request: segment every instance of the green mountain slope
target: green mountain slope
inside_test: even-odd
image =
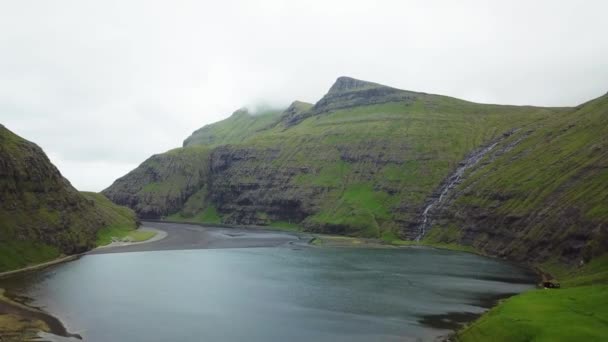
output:
[[[183,146],[186,147],[196,145],[214,146],[239,143],[245,141],[250,137],[275,125],[280,118],[282,110],[275,110],[271,109],[262,111],[254,114],[250,113],[248,109],[243,108],[236,111],[228,118],[219,122],[205,126],[197,130],[189,137],[184,142]]]
[[[558,113],[549,120],[536,123],[516,133],[501,143],[478,167],[471,169],[457,189],[450,195],[442,209],[437,214],[436,226],[431,235],[433,239],[472,245],[488,254],[505,256],[519,260],[548,260],[585,262],[608,251],[608,96],[603,96],[571,110]]]
[[[298,224],[307,230],[393,239],[399,237],[415,238],[425,201],[469,152],[512,131],[551,117],[565,109],[477,104],[444,96],[406,91],[341,76],[325,96],[313,106],[295,104],[280,114],[269,114],[263,125],[257,119],[242,112],[216,124],[207,126],[193,134],[184,144],[190,148],[196,145],[209,149],[198,154],[200,173],[206,173],[206,179],[196,192],[171,179],[173,172],[162,164],[150,165],[149,160],[103,192],[116,203],[132,206],[141,216],[174,216],[204,219],[208,216],[225,223],[266,224],[282,221]],[[151,197],[145,189],[152,184],[135,175],[158,173],[154,186],[173,190],[186,196],[170,197],[172,205],[167,207],[164,193]]]
[[[207,185],[209,169],[209,149],[202,146],[194,146],[183,148],[177,148],[162,154],[154,155],[142,163],[139,167],[123,177],[115,181],[112,186],[102,192],[113,201],[131,207],[143,218],[156,218],[180,211],[187,200],[198,192],[204,192]]]
[[[219,124],[207,126],[206,134],[214,139],[190,139],[189,148],[197,145],[207,150],[198,165],[205,171],[205,180],[198,191],[157,214],[181,220],[250,224],[286,225],[293,229],[382,238],[388,241],[409,244],[398,239],[417,239],[432,245],[451,246],[533,264],[558,277],[563,289],[531,291],[509,299],[454,336],[455,341],[508,341],[601,340],[606,335],[608,262],[608,94],[574,108],[548,108],[478,104],[443,96],[401,90],[372,83],[343,77],[338,79],[325,96],[315,104],[295,110],[291,107],[260,126],[236,125],[237,119],[232,117]],[[105,193],[123,194],[127,186],[115,183]],[[163,187],[184,188],[164,176]],[[222,131],[220,127],[237,132],[238,139]],[[145,163],[131,173],[136,174],[146,167]],[[108,195],[112,200],[122,203],[119,197]]]
[[[0,272],[55,258],[62,254],[71,254],[83,252],[95,246],[97,234],[100,230],[111,225],[132,228],[136,228],[136,216],[129,208],[121,208],[111,203],[100,194],[93,197],[83,195],[73,188],[69,183],[50,162],[40,147],[21,138],[0,124]]]

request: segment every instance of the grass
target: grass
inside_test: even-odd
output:
[[[34,341],[39,331],[43,331],[47,332],[51,330],[49,327],[44,321],[29,317],[14,314],[0,313],[0,341],[7,342],[11,342]],[[8,305],[12,305],[23,306],[23,305],[15,302],[4,296],[4,289],[0,288],[0,301],[4,302]]]
[[[27,319],[23,317],[11,314],[0,314],[0,341],[7,342],[34,341],[38,331],[50,331],[49,327],[43,321]]]
[[[608,335],[608,261],[608,255],[604,255],[581,267],[567,267],[553,263],[544,266],[557,272],[562,288],[553,290],[533,290],[507,299],[467,327],[458,332],[456,340],[464,342],[479,341],[604,341]]]
[[[248,109],[240,109],[233,113],[229,118],[203,127],[197,130],[189,137],[184,142],[184,146],[194,146],[199,145],[214,146],[239,143],[245,140],[260,131],[277,123],[283,110],[267,108],[252,114]]]
[[[94,202],[97,210],[104,218],[108,224],[97,231],[95,242],[96,246],[103,246],[112,242],[112,238],[123,239],[128,237],[136,241],[142,241],[150,238],[155,234],[151,232],[136,231],[137,226],[134,212],[130,208],[119,206],[113,203],[101,193],[83,192],[81,194],[86,198]]]
[[[150,157],[137,168],[118,180],[109,188],[104,190],[103,194],[115,201],[124,200],[126,191],[129,204],[139,215],[147,217],[162,217],[174,214],[180,211],[183,207],[186,199],[191,196],[196,196],[205,185],[207,177],[210,150],[206,147],[200,146],[193,146],[185,148],[178,148]],[[196,205],[193,209],[198,209]]]
[[[0,178],[0,255],[0,272],[18,269],[53,260],[63,255],[77,254],[94,247],[97,231],[105,226],[117,224],[136,226],[136,218],[133,210],[115,205],[102,195],[91,193],[80,193],[74,189],[49,160],[42,149],[36,145],[14,134],[0,124],[0,158],[3,162],[4,176]]]
[[[132,240],[132,241],[137,242],[145,241],[150,239],[156,235],[156,233],[151,231],[141,231],[137,230],[130,233],[129,236]]]
[[[572,241],[584,236],[584,244],[578,258],[586,261],[605,252],[608,235],[605,230],[594,228],[604,226],[608,221],[608,122],[608,96],[604,96],[571,110],[557,112],[548,119],[534,123],[505,140],[499,148],[520,141],[516,146],[498,156],[487,166],[471,170],[459,189],[466,189],[455,201],[450,209],[455,215],[452,223],[464,227],[468,226],[491,227],[490,235],[513,237],[506,246],[504,241],[494,240],[485,241],[483,231],[476,230],[477,243],[484,246],[489,251],[496,249],[507,253],[508,257],[521,260],[526,259],[539,252],[537,241],[551,241],[552,254],[558,255],[567,250]],[[483,213],[485,218],[469,222],[479,213]],[[507,223],[505,217],[516,218]]]
[[[152,231],[133,230],[133,228],[129,226],[110,226],[105,228],[98,231],[96,240],[97,246],[104,246],[110,244],[114,240],[126,240],[134,242],[138,242],[145,241],[155,236],[157,234]]]
[[[394,240],[389,243],[397,246],[422,246],[448,250],[465,252],[478,254],[478,251],[474,248],[470,246],[463,245],[456,243],[446,243],[432,242],[427,240],[423,240],[419,242],[414,241],[410,240]]]
[[[194,222],[198,223],[221,224],[222,222],[222,218],[220,214],[217,210],[214,205],[209,205],[200,212],[192,216],[185,216],[180,212],[166,217],[167,220],[182,222]]]
[[[269,224],[269,226],[279,230],[290,231],[298,232],[303,231],[303,229],[299,224],[286,221],[274,221]]]
[[[535,290],[511,298],[490,311],[472,325],[459,332],[457,341],[585,341],[604,341],[608,335],[608,286],[604,285],[586,286],[556,290]]]
[[[571,287],[598,284],[608,284],[608,255],[603,255],[592,260],[587,264],[582,267],[567,267],[557,261],[543,263],[540,267],[550,273],[560,281],[565,286]]]
[[[238,193],[240,197],[252,199],[255,203],[245,210],[252,210],[277,203],[304,203],[314,210],[302,225],[317,227],[319,231],[327,227],[340,227],[346,234],[377,238],[392,227],[417,220],[415,213],[446,176],[469,151],[513,128],[522,126],[550,116],[560,109],[477,104],[443,96],[403,92],[412,99],[324,111],[318,115],[304,115],[305,119],[295,125],[287,127],[281,123],[281,112],[270,110],[255,116],[241,110],[224,120],[197,130],[185,143],[186,148],[155,156],[111,187],[106,193],[134,194],[136,212],[146,214],[152,211],[163,216],[181,212],[170,219],[206,220],[197,214],[209,204],[222,208],[224,203],[207,203],[223,198],[236,198],[230,194]],[[199,152],[200,157],[176,158],[181,152],[194,147],[214,152]],[[210,166],[221,168],[209,175],[209,154],[216,163]],[[147,180],[151,168],[158,177]],[[269,222],[286,218],[269,215]],[[264,189],[265,196],[254,193]],[[268,184],[263,180],[280,179]],[[206,190],[213,187],[213,195]],[[167,202],[176,206],[169,209]]]
[[[97,238],[96,242],[97,246],[104,246],[109,244],[115,239],[122,239],[134,230],[132,228],[123,226],[110,226],[103,229],[99,230],[97,234]]]
[[[297,198],[299,193],[309,193],[311,188],[323,188],[323,197],[312,198],[320,209],[307,219],[307,225],[320,225],[344,226],[346,233],[369,237],[380,237],[383,231],[397,221],[408,218],[405,213],[396,213],[394,209],[403,203],[410,207],[421,206],[429,193],[437,187],[446,175],[467,152],[516,125],[520,125],[548,116],[551,110],[531,107],[520,107],[480,105],[434,95],[422,96],[412,104],[394,102],[335,110],[315,117],[311,117],[286,130],[281,127],[270,128],[249,138],[246,145],[246,149],[259,151],[258,157],[235,163],[229,174],[229,184],[236,184],[256,173],[261,180],[285,169],[293,170],[304,169],[309,171],[294,175],[291,181],[292,196]],[[267,165],[260,164],[260,160],[265,160],[266,149],[279,149],[280,153]],[[230,146],[238,152],[239,146]]]
[[[102,216],[105,221],[110,223],[110,225],[116,225],[128,227],[134,230],[137,226],[136,221],[136,214],[129,208],[117,205],[110,201],[107,197],[100,193],[88,192],[81,192],[80,194],[94,203],[98,215]]]
[[[343,236],[329,235],[324,234],[320,235],[315,235],[311,243],[312,245],[319,246],[323,245],[324,246],[344,247],[365,246],[378,246],[378,244],[373,242],[364,240],[360,238]]]
[[[21,268],[49,261],[57,258],[61,256],[61,253],[58,248],[40,242],[30,241],[6,241],[0,243],[0,271],[6,271]]]

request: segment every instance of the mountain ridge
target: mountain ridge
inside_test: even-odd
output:
[[[323,97],[314,104],[302,104],[268,114],[263,125],[251,118],[243,124],[232,117],[208,126],[205,137],[215,136],[207,141],[191,139],[185,148],[204,147],[208,154],[194,164],[198,174],[203,174],[199,189],[175,202],[172,211],[153,204],[163,200],[165,192],[147,192],[122,177],[103,192],[115,202],[130,205],[121,199],[125,188],[138,203],[134,208],[147,207],[147,215],[182,220],[264,225],[294,224],[307,231],[380,238],[386,241],[415,238],[425,205],[449,175],[469,153],[511,132],[520,132],[507,139],[510,144],[517,138],[527,142],[525,132],[535,131],[576,110],[570,107],[545,107],[480,104],[445,96],[407,91],[347,77],[339,77]],[[482,246],[472,240],[453,238],[454,220],[445,214],[436,214],[438,218],[435,222],[449,229],[442,232],[433,227],[426,238]],[[545,252],[536,254],[533,258],[548,259],[551,248],[540,247]],[[161,182],[159,186],[178,190],[184,188],[170,182]],[[574,261],[580,251],[566,258]],[[488,249],[489,253],[500,254],[497,250]]]
[[[136,228],[136,215],[129,209],[103,203],[94,198],[79,193],[50,161],[42,149],[37,145],[18,136],[0,124],[0,199],[0,272],[46,261],[64,255],[81,253],[96,246],[97,235],[100,230],[113,225],[119,225],[128,229]]]

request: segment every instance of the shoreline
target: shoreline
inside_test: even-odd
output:
[[[294,241],[285,240],[275,246],[286,245],[305,245],[313,248],[317,247],[368,248],[428,248],[449,250],[470,253],[486,257],[491,257],[475,251],[448,248],[450,246],[437,246],[423,243],[402,245],[389,243],[379,239],[371,239],[334,235],[319,234],[288,230],[284,230],[276,227],[256,226],[215,225],[186,222],[175,222],[151,220],[145,221],[153,224],[177,224],[186,231],[189,227],[183,227],[188,225],[206,228],[201,232],[220,232],[231,231],[228,235],[232,238],[239,238],[242,232],[245,236],[248,232],[260,231],[284,233],[298,238]],[[169,227],[164,230],[157,227],[145,227],[158,233],[149,240],[137,242],[120,242],[98,247],[84,253],[64,257],[16,270],[0,273],[0,280],[17,274],[40,270],[49,267],[74,260],[88,254],[100,254],[122,252],[164,250],[158,242],[177,234],[168,233]],[[446,338],[456,336],[459,331],[471,324],[488,311],[498,306],[505,299],[518,294],[511,294],[493,298],[483,306],[484,312],[477,314],[472,314],[461,312],[450,312],[445,314],[426,317],[421,317],[420,322],[434,328],[441,329],[448,329],[452,331]],[[9,315],[11,310],[21,312],[27,318],[38,319],[47,324],[53,334],[65,337],[82,338],[78,335],[69,333],[61,321],[56,317],[37,308],[31,307],[8,298],[3,295],[4,290],[0,289],[0,311]],[[532,267],[528,264],[514,263],[517,265],[533,271],[540,280],[548,274],[537,267]],[[264,247],[266,246],[248,245],[246,240],[244,246],[219,246],[207,245],[198,246],[199,249],[220,248],[229,248]],[[148,248],[154,246],[144,246],[156,242],[158,249]],[[498,259],[509,262],[508,260],[498,258]],[[45,331],[41,329],[37,331]]]
[[[59,264],[77,259],[85,253],[76,254],[65,256],[55,259],[41,263],[24,267],[19,269],[9,271],[1,272],[0,275],[0,279],[10,277],[18,274],[25,273],[42,269]]]
[[[23,336],[31,332],[30,330],[36,330],[35,326],[38,326],[38,332],[48,332],[58,336],[69,338],[73,338],[82,339],[81,335],[69,333],[60,319],[42,310],[19,302],[7,296],[4,289],[0,288],[0,311],[2,311],[4,315],[11,315],[17,317],[21,321],[26,321],[24,330],[15,330],[14,333]],[[41,327],[39,322],[44,323]],[[0,340],[2,337],[0,334]]]
[[[114,241],[106,245],[99,246],[81,254],[84,255],[90,253],[94,251],[102,250],[108,248],[124,247],[127,246],[150,243],[161,240],[167,237],[168,233],[162,230],[154,228],[143,226],[134,231],[154,232],[156,234],[149,239],[142,241]]]
[[[146,241],[128,242],[113,242],[107,245],[97,247],[82,253],[64,256],[44,262],[8,271],[0,272],[0,280],[23,273],[40,270],[49,267],[63,263],[75,260],[94,251],[106,248],[123,247],[132,245],[143,244],[160,240],[166,237],[168,233],[152,228],[142,227],[135,230],[154,231],[158,233]]]
[[[41,332],[48,333],[67,338],[74,338],[82,340],[80,335],[70,333],[59,318],[38,308],[23,303],[13,298],[0,286],[0,317],[6,316],[22,324],[22,328],[4,331],[0,331],[0,341],[3,341],[2,337],[12,338],[13,336],[20,339],[25,338],[29,339],[34,338]],[[19,269],[2,272],[0,274],[0,282],[4,279],[25,273],[37,271],[79,259],[81,257],[93,251],[100,249],[116,247],[127,246],[134,244],[143,244],[160,240],[167,236],[166,232],[152,228],[141,227],[136,230],[141,229],[145,231],[153,230],[157,233],[148,240],[133,242],[114,242],[108,245],[100,246],[85,252],[61,257],[41,263],[24,267]]]

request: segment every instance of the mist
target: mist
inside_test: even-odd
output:
[[[281,108],[296,100],[313,103],[323,96],[337,77],[344,75],[405,89],[447,95],[477,102],[550,106],[573,106],[606,93],[608,76],[608,22],[604,19],[608,9],[606,1],[512,1],[498,4],[484,1],[320,1],[294,2],[270,1],[179,2],[143,1],[32,1],[2,2],[0,13],[0,122],[16,133],[39,144],[78,190],[100,191],[153,154],[178,147],[191,132],[207,124],[223,119],[245,105],[254,114],[266,108]]]

